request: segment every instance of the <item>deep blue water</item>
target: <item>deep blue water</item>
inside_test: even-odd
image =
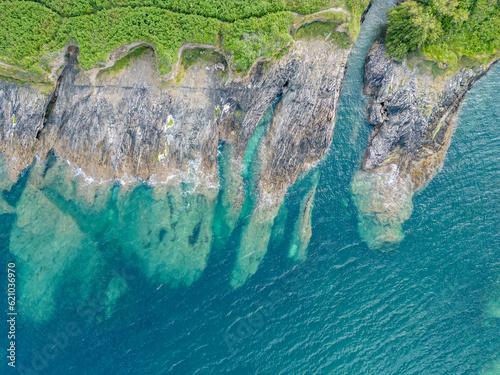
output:
[[[229,285],[237,244],[233,235],[227,245],[211,252],[207,268],[193,285],[170,290],[146,279],[139,269],[114,256],[113,243],[99,244],[107,249],[109,273],[117,273],[127,280],[129,288],[121,298],[113,315],[108,319],[92,307],[92,299],[84,298],[74,304],[64,302],[76,298],[63,279],[54,296],[60,302],[52,319],[44,323],[30,323],[20,316],[17,327],[18,361],[41,374],[279,374],[479,374],[500,356],[500,323],[484,316],[485,305],[500,276],[500,176],[498,162],[500,147],[500,64],[496,66],[476,84],[466,99],[442,170],[414,200],[414,212],[404,226],[405,237],[398,249],[385,253],[369,249],[358,235],[356,209],[351,198],[350,181],[360,162],[371,128],[365,123],[366,99],[361,95],[363,60],[369,46],[377,35],[386,3],[378,2],[371,11],[353,51],[341,99],[332,148],[319,167],[321,174],[312,217],[313,233],[305,262],[294,263],[287,258],[294,217],[304,189],[300,181],[286,196],[287,217],[281,212],[275,223],[268,252],[255,275],[241,288],[234,290]],[[11,259],[7,242],[14,216],[4,214],[0,218],[2,259]],[[7,373],[6,366],[1,363],[0,373]],[[99,278],[103,270],[97,271],[91,275]]]

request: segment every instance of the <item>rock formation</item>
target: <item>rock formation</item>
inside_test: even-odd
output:
[[[383,39],[379,39],[371,48],[365,60],[364,90],[371,98],[368,108],[368,122],[374,126],[364,158],[361,169],[355,176],[352,183],[354,198],[359,211],[360,233],[371,248],[389,248],[402,240],[401,226],[411,215],[413,194],[430,180],[441,166],[450,143],[460,106],[468,90],[488,69],[490,65],[471,68],[464,68],[451,76],[433,74],[430,69],[426,69],[423,63],[405,59],[402,63],[394,62],[387,54]]]

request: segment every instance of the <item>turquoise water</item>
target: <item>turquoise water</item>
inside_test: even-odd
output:
[[[361,95],[363,60],[369,46],[377,36],[387,2],[375,3],[353,50],[343,90],[332,148],[316,170],[298,182],[289,192],[272,226],[268,250],[254,275],[238,289],[231,288],[240,239],[247,229],[252,202],[231,213],[224,203],[237,201],[229,185],[222,183],[228,201],[209,193],[194,196],[188,183],[182,191],[142,187],[126,189],[109,183],[90,193],[82,182],[67,176],[65,165],[52,158],[49,165],[34,165],[12,189],[5,187],[0,208],[0,247],[3,265],[15,258],[18,269],[18,293],[22,294],[17,331],[18,370],[26,374],[299,374],[480,374],[498,370],[500,361],[500,237],[500,177],[497,158],[500,147],[500,65],[495,66],[467,95],[443,169],[415,199],[413,215],[403,226],[405,238],[396,250],[385,253],[369,249],[359,236],[357,215],[349,185],[359,165],[371,128],[365,123],[366,99]],[[294,262],[293,244],[300,244],[295,225],[304,207],[304,199],[315,190],[311,216],[312,236],[303,262]],[[240,217],[244,220],[232,220],[235,230],[223,240],[214,237],[229,230],[218,221],[218,217]],[[243,194],[251,195],[252,177],[248,174]],[[8,367],[3,362],[0,373]]]

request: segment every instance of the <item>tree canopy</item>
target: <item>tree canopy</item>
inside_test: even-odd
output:
[[[404,59],[409,53],[418,50],[428,58],[455,66],[462,57],[476,62],[483,63],[499,56],[500,44],[500,3],[496,0],[412,0],[403,3],[388,12],[388,27],[386,35],[386,42],[388,53],[398,60]]]

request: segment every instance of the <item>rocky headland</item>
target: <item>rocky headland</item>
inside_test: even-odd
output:
[[[441,167],[450,143],[459,110],[467,92],[477,80],[487,72],[492,63],[468,68],[463,68],[452,74],[437,74],[421,59],[408,59],[398,62],[389,57],[383,39],[379,39],[371,48],[366,58],[364,78],[364,93],[371,96],[367,111],[367,120],[373,128],[360,170],[353,178],[352,185],[355,202],[359,211],[359,228],[362,236],[372,248],[389,249],[403,239],[402,225],[412,214],[412,197],[418,190],[423,188]]]

